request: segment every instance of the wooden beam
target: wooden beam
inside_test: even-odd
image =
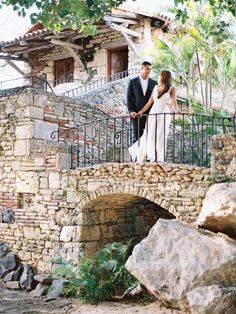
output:
[[[133,41],[132,40],[126,33],[122,32],[123,36],[125,37],[127,41],[129,46],[130,46],[134,53],[136,57],[139,57],[139,54]]]
[[[17,50],[13,47],[10,49],[6,50],[6,52],[10,53],[13,52],[15,56],[16,55],[22,54],[26,53],[40,49],[47,49],[53,47],[53,45],[48,43],[49,44],[44,45],[40,45],[27,48],[27,47],[25,48],[21,47],[21,50]],[[3,50],[5,51],[5,49]]]
[[[81,67],[85,67],[84,66],[80,58],[77,53],[73,50],[74,49],[68,46],[64,47],[69,51],[72,56],[77,64]]]
[[[140,36],[140,34],[139,33],[121,25],[119,25],[115,23],[108,23],[110,22],[107,23],[110,28],[121,32],[124,33],[128,34],[126,35],[131,35],[131,36],[139,38]]]
[[[131,20],[133,19],[129,19],[118,17],[113,16],[105,15],[103,18],[104,21],[109,22],[123,23],[127,23],[133,25],[137,24],[137,21]]]
[[[101,45],[101,49],[114,49],[127,46],[127,41],[126,39],[122,37],[121,39],[116,41],[110,42],[106,42],[102,44]]]
[[[12,56],[10,55],[8,56],[0,55],[0,59],[7,60],[23,61],[27,61],[26,60],[25,58],[20,58],[16,56]]]
[[[56,35],[52,34],[47,36],[44,38],[45,40],[58,39],[65,38],[66,36],[66,35],[62,33],[63,34],[58,34]]]
[[[68,47],[81,50],[84,48],[80,45],[78,45],[68,42],[55,39],[51,39],[50,42],[56,45],[60,45],[66,47]]]
[[[19,67],[10,60],[6,60],[7,63],[14,69],[23,76],[27,76],[27,74],[22,71]]]
[[[130,31],[132,30],[126,28],[121,25],[118,25],[114,23],[107,23],[111,28],[116,30],[122,33],[122,34],[125,38],[128,43],[129,47],[130,46],[134,53],[137,58],[139,55],[139,54],[134,43],[130,37],[129,36],[130,32],[134,32],[134,31]],[[139,38],[139,34],[136,32],[134,33],[137,33],[138,35]],[[135,37],[137,37],[136,35]]]
[[[120,16],[124,17],[124,16],[134,19],[132,18],[136,19],[140,19],[140,16],[139,18],[138,14],[131,12],[121,8],[121,6],[118,7],[120,8],[113,8],[112,11],[112,15]]]

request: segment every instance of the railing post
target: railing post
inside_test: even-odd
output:
[[[201,166],[203,166],[203,145],[204,141],[203,126],[203,116],[201,116]]]
[[[164,157],[163,155],[163,161],[166,161],[166,156],[165,152],[166,146],[166,135],[167,137],[166,132],[166,114],[165,112],[163,117],[164,119],[164,142],[163,144],[164,148],[163,153]]]
[[[105,145],[105,161],[108,162],[108,126],[109,120],[110,119],[106,118],[106,126],[105,131],[106,129]]]
[[[121,120],[122,118],[121,133],[121,160],[119,161],[124,162],[124,119],[122,116]]]
[[[80,163],[80,145],[79,147],[80,143],[80,133],[79,126],[78,124],[77,131],[77,167],[79,167]]]
[[[98,124],[98,159],[99,165],[101,161],[101,157],[100,155],[101,151],[100,153],[101,145],[101,132],[100,125],[101,121],[99,119]]]
[[[113,133],[114,131],[113,138],[113,162],[115,162],[115,147],[116,135],[115,137],[116,133],[116,118],[114,118],[114,125],[113,123],[114,127]]]
[[[87,141],[86,136],[86,125],[88,124],[84,124],[84,166],[86,166],[86,139]]]
[[[173,133],[172,146],[172,161],[174,164],[175,160],[175,130],[176,132],[175,127],[175,113],[173,113],[173,130],[172,135]]]

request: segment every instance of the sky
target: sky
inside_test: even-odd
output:
[[[19,17],[16,12],[14,12],[12,8],[8,7],[3,7],[5,8],[0,9],[0,42],[3,41],[10,40],[15,38],[22,34],[31,24],[30,22],[29,15],[27,17],[23,18],[24,17]],[[2,80],[3,81],[15,78],[19,78],[20,74],[9,66],[2,66],[6,63],[2,60],[0,60],[0,85]],[[19,67],[23,68],[23,62],[19,62]]]

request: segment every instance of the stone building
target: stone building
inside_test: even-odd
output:
[[[162,35],[167,32],[170,25],[170,19],[165,16],[128,8],[125,5],[118,8],[114,9],[110,15],[106,15],[103,19],[96,23],[97,30],[97,34],[93,36],[85,36],[77,30],[70,30],[66,29],[59,33],[55,33],[49,29],[44,29],[41,24],[33,25],[25,34],[10,41],[0,42],[0,49],[1,56],[13,60],[22,60],[26,62],[27,66],[25,75],[45,78],[53,86],[67,82],[68,88],[84,84],[87,82],[109,76],[135,68],[147,49],[153,48],[155,38]],[[126,76],[127,72],[122,75]]]

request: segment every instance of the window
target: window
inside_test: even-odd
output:
[[[74,59],[72,58],[68,58],[66,59],[55,61],[55,72],[54,70],[55,76],[55,82],[54,86],[60,84],[68,82],[73,82],[74,74]]]

